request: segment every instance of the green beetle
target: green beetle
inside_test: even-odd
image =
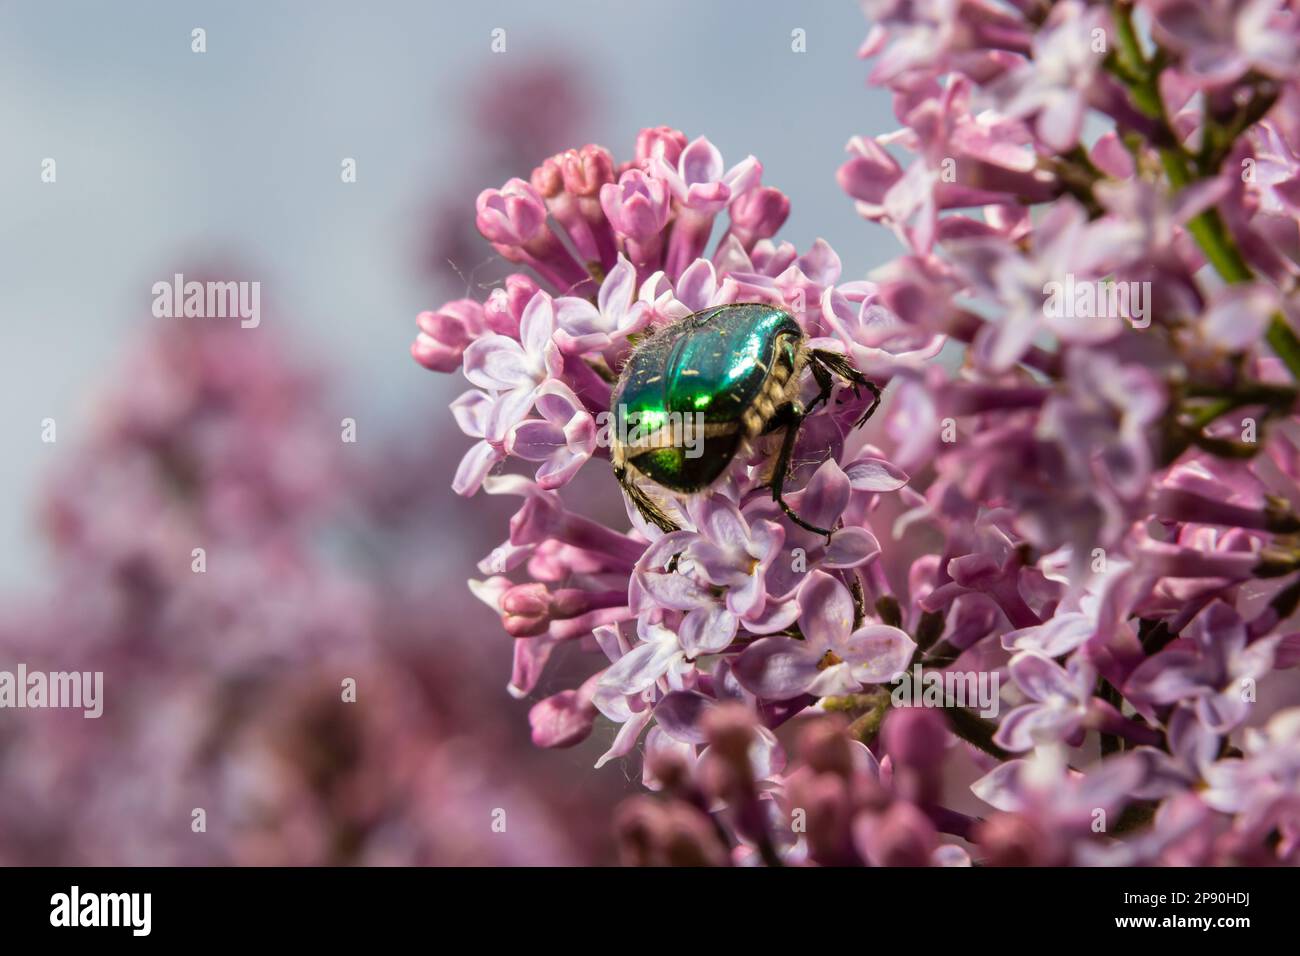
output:
[[[881,390],[839,353],[808,348],[802,329],[790,314],[770,304],[740,302],[699,311],[650,334],[637,345],[626,361],[612,395],[611,461],[619,484],[645,519],[669,533],[678,526],[633,479],[632,472],[679,496],[703,491],[722,477],[737,454],[759,436],[786,429],[770,483],[773,498],[795,524],[828,537],[831,531],[803,522],[784,501],[782,493],[800,425],[818,404],[829,400],[835,376],[870,391],[874,399],[855,425],[862,426],[880,404]],[[806,410],[799,400],[801,374],[811,370],[821,390]]]

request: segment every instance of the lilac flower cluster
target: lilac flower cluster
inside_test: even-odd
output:
[[[821,240],[803,254],[776,237],[790,206],[751,156],[729,166],[710,141],[663,128],[643,130],[625,162],[598,145],[568,151],[477,199],[477,227],[501,256],[522,268],[484,301],[460,300],[421,316],[413,356],[434,371],[462,370],[472,387],[451,408],[473,445],[457,471],[455,491],[521,498],[506,540],[482,561],[473,588],[516,641],[511,694],[532,695],[551,656],[564,645],[590,651],[597,662],[581,686],[541,699],[530,714],[539,746],[574,745],[603,717],[618,729],[600,763],[644,750],[643,782],[664,797],[636,800],[618,820],[632,862],[1175,864],[1300,862],[1300,700],[1291,668],[1300,662],[1300,635],[1289,632],[1300,600],[1300,337],[1300,18],[1291,2],[1176,0],[1104,3],[868,0],[870,81],[892,95],[899,131],[853,138],[838,178],[864,218],[895,233],[904,253],[863,280],[842,276],[839,256]],[[563,493],[590,461],[609,457],[598,427],[619,369],[638,340],[699,309],[734,302],[772,302],[794,315],[813,347],[839,352],[886,389],[881,435],[853,432],[865,399],[844,388],[803,426],[786,495],[798,515],[834,533],[817,537],[784,516],[767,487],[776,445],[760,443],[706,493],[662,502],[681,530],[664,534],[624,501],[627,521],[597,521],[599,501]],[[998,677],[1002,712],[992,721],[946,696],[930,711],[899,706],[890,686],[916,663],[933,672]],[[775,730],[799,726],[796,764]]]
[[[430,607],[404,587],[401,558],[358,572],[354,553],[401,554],[390,537],[363,548],[379,524],[377,499],[394,480],[393,455],[367,462],[346,453],[322,371],[300,363],[267,330],[172,324],[145,340],[95,403],[96,414],[47,484],[41,517],[53,559],[44,596],[6,600],[0,623],[0,668],[103,673],[102,716],[87,720],[79,710],[0,710],[0,860],[9,865],[552,864],[585,860],[597,845],[564,823],[585,807],[557,797],[546,772],[525,774],[502,715],[471,691],[490,679]],[[494,809],[509,825],[493,832]]]

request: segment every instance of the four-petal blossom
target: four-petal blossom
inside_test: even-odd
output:
[[[1016,707],[1005,716],[994,738],[997,745],[1014,752],[1026,751],[1040,745],[1067,742],[1080,735],[1096,682],[1096,671],[1079,655],[1072,657],[1065,669],[1046,656],[1033,651],[1022,651],[1012,658],[1009,668],[1012,679],[1032,702]]]
[[[826,572],[812,571],[798,592],[801,640],[782,637],[763,637],[746,648],[735,663],[735,675],[743,687],[762,698],[781,701],[805,693],[824,696],[856,692],[865,684],[885,683],[906,669],[916,645],[904,631],[885,624],[866,624],[854,630],[855,608],[847,587]]]
[[[496,393],[497,397],[485,421],[485,433],[488,440],[501,441],[509,429],[524,418],[532,408],[539,387],[549,378],[558,377],[563,369],[563,361],[554,336],[556,325],[553,300],[546,292],[538,292],[529,302],[521,318],[519,340],[497,333],[485,335],[471,344],[464,352],[464,374],[473,384]]]
[[[534,477],[540,487],[549,490],[565,485],[591,456],[596,446],[597,429],[595,421],[570,388],[558,380],[549,380],[538,389],[535,398],[536,409],[543,417],[523,421],[513,426],[505,441],[505,452],[530,461],[543,463]]]

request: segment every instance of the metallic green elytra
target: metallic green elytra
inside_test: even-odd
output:
[[[782,381],[792,375],[801,329],[790,315],[772,306],[752,304],[719,307],[693,314],[649,337],[628,359],[613,397],[614,450],[625,452],[627,462],[648,479],[674,492],[689,493],[705,488],[719,478],[738,449],[742,434],[742,419],[763,401],[777,367]],[[630,433],[643,440],[621,444]]]
[[[773,497],[794,521],[819,533],[830,532],[804,524],[785,505],[780,493],[799,425],[807,413],[798,402],[801,372],[811,369],[821,390],[809,409],[830,398],[833,372],[856,387],[866,386],[876,398],[861,421],[871,414],[879,400],[879,391],[840,354],[807,349],[801,327],[788,312],[766,303],[740,303],[702,310],[648,335],[627,358],[612,397],[611,459],[619,482],[646,519],[669,531],[677,526],[629,477],[629,469],[670,492],[687,495],[707,488],[723,476],[736,455],[755,437],[785,426],[787,435],[772,480]]]

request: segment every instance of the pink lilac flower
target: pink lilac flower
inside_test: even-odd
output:
[[[753,156],[726,170],[720,152],[705,137],[699,137],[683,149],[675,166],[656,156],[649,161],[649,170],[666,184],[677,203],[678,215],[666,252],[665,267],[669,277],[677,277],[703,252],[716,214],[741,197],[758,183],[763,168]]]
[[[1131,798],[1132,791],[1144,778],[1143,762],[1133,754],[1118,755],[1082,773],[1066,766],[1062,749],[1058,745],[1036,749],[1031,757],[1004,762],[972,785],[972,791],[981,799],[1007,816],[987,818],[974,836],[981,847],[995,862],[1010,863],[1003,856],[1017,850],[1016,824],[1034,833],[1033,842],[1022,850],[1028,858],[1015,861],[1022,864],[1061,865],[1077,860],[1085,845],[1095,837],[1094,825],[1103,815],[1114,816]]]
[[[1037,170],[1024,128],[1013,119],[972,114],[970,83],[960,77],[941,90],[936,83],[902,93],[897,101],[900,116],[907,125],[900,131],[871,140],[858,137],[849,142],[850,159],[839,171],[840,186],[858,201],[857,208],[864,217],[892,225],[918,255],[928,255],[941,229],[949,229],[965,220],[940,221],[940,210],[997,203],[1015,197],[1050,196],[1053,178]],[[904,171],[886,149],[900,145],[918,155]]]
[[[1109,248],[1107,231],[1101,224],[1089,222],[1083,208],[1066,198],[1053,205],[1033,234],[1033,253],[1024,256],[1001,240],[983,238],[954,242],[952,248],[975,285],[1008,310],[998,323],[985,326],[976,345],[976,354],[995,372],[1006,371],[1023,357],[1037,335],[1045,328],[1065,342],[1097,343],[1109,340],[1121,331],[1121,316],[1108,315],[1075,317],[1073,310],[1048,308],[1049,283],[1064,283],[1067,275],[1091,279]]]
[[[906,323],[878,300],[876,284],[867,282],[849,282],[825,291],[821,304],[826,323],[843,345],[856,366],[867,374],[887,378],[900,369],[917,369],[937,356],[945,341],[945,336]]]
[[[1034,116],[1037,136],[1045,145],[1058,152],[1068,151],[1078,143],[1090,93],[1102,81],[1103,61],[1108,48],[1108,17],[1104,9],[1072,0],[1055,6],[1045,25],[1034,37],[1031,60],[1011,70],[1003,80],[1005,101],[1001,109],[1008,116],[1018,118]]]
[[[481,439],[463,455],[452,485],[457,494],[468,495],[475,493],[492,467],[504,457],[504,435],[493,441],[488,439],[489,422],[500,419],[494,413],[496,402],[488,393],[472,388],[450,404],[450,409],[457,424],[465,436]]]
[[[383,530],[378,479],[391,479],[392,456],[381,454],[374,473],[351,458],[334,425],[318,416],[332,390],[328,379],[270,332],[209,325],[168,326],[142,340],[99,397],[97,414],[50,477],[42,505],[51,558],[42,593],[9,598],[0,628],[0,657],[39,668],[101,671],[107,688],[100,716],[6,708],[0,714],[0,855],[7,865],[424,865],[481,862],[524,865],[577,862],[590,854],[579,827],[565,831],[565,815],[592,803],[570,804],[542,765],[528,790],[513,782],[530,755],[482,689],[497,681],[480,648],[447,623],[461,610],[455,596],[404,587],[412,536]],[[509,809],[511,834],[494,834],[488,822],[493,806]],[[356,572],[358,552],[372,556],[368,574]],[[195,808],[202,808],[204,829],[192,829]],[[351,681],[360,691],[351,702],[344,691]]]
[[[1247,0],[1243,3],[1224,0],[1152,0],[1148,4],[1152,15],[1154,32],[1161,42],[1181,54],[1183,67],[1197,83],[1209,87],[1233,82],[1250,68],[1280,79],[1294,77],[1298,65],[1296,40],[1300,33],[1300,26],[1294,10],[1273,0]]]
[[[1300,608],[1300,420],[1300,302],[1294,64],[1282,47],[1295,17],[1278,3],[1149,2],[1119,5],[870,0],[870,81],[890,93],[901,129],[855,136],[837,178],[864,218],[894,231],[901,254],[865,277],[821,239],[802,252],[779,236],[793,196],[764,184],[755,158],[729,168],[710,141],[664,128],[642,130],[628,160],[592,145],[542,163],[533,195],[516,182],[484,195],[483,234],[523,271],[485,305],[480,343],[504,336],[518,379],[477,382],[488,401],[506,402],[518,448],[485,424],[469,428],[484,489],[525,498],[477,591],[515,638],[514,695],[531,694],[559,646],[593,652],[575,683],[533,705],[534,738],[545,747],[613,737],[599,763],[641,759],[641,777],[661,802],[637,802],[617,821],[626,859],[742,864],[904,865],[1276,862],[1292,859],[1299,843],[1295,807],[1275,794],[1296,748],[1284,722],[1263,733],[1255,692],[1286,696],[1298,645],[1289,622]],[[840,384],[822,402],[811,375],[796,385],[809,414],[798,433],[783,494],[794,512],[831,533],[814,535],[784,514],[770,491],[778,435],[757,435],[712,487],[684,497],[653,488],[677,529],[666,533],[619,495],[584,424],[609,409],[610,388],[639,338],[707,307],[762,301],[789,311],[809,347],[840,354],[885,389],[879,424],[853,428],[869,399]],[[890,685],[911,668],[1006,679],[988,717],[946,695],[931,709],[901,706]],[[534,307],[522,290],[554,297],[556,362],[492,322]],[[443,366],[460,347],[461,322],[420,346]],[[569,232],[564,264],[538,218],[539,203]],[[772,736],[792,720],[809,730],[793,760]],[[965,783],[986,806],[976,817],[957,811],[948,795]],[[530,395],[565,384],[565,403],[535,409]],[[581,198],[587,243],[557,186]],[[808,829],[794,832],[783,815],[805,809]],[[564,482],[535,472],[542,459]],[[1247,799],[1254,778],[1267,800]]]
[[[761,637],[742,652],[735,665],[737,677],[742,686],[761,697],[778,700],[809,692],[819,697],[847,693],[861,689],[863,685],[886,682],[904,670],[916,645],[901,629],[877,623],[854,629],[854,607],[848,589],[827,573],[814,570],[799,589],[798,598],[802,610],[799,620],[802,642],[782,637]]]
[[[1010,676],[1023,693],[1033,701],[1015,708],[1004,716],[994,739],[997,744],[1011,751],[1022,752],[1043,744],[1066,742],[1078,737],[1088,710],[1096,679],[1095,671],[1080,657],[1071,658],[1068,669],[1061,667],[1049,658],[1032,651],[1022,651],[1012,658],[1009,664]]]
[[[1297,753],[1297,740],[1300,733],[1300,709],[1292,708],[1275,714],[1263,728],[1251,728],[1244,736],[1242,757],[1222,760],[1207,768],[1204,775],[1209,785],[1202,798],[1211,806],[1219,811],[1243,814],[1243,823],[1251,825],[1264,821],[1275,824],[1285,818],[1293,835],[1300,804],[1296,797],[1300,776],[1300,757]]]
[[[438,312],[423,312],[416,319],[421,331],[412,347],[412,354],[418,362],[433,371],[450,372],[459,368],[465,348],[478,337],[485,327],[482,305],[472,300],[461,300],[447,304]]]
[[[998,49],[1026,49],[1031,37],[1028,26],[1013,15],[986,0],[864,0],[864,10],[873,27],[859,53],[863,58],[880,55],[871,75],[872,83],[904,88],[954,68],[979,76],[999,69]]]
[[[894,490],[906,483],[898,480],[899,470],[885,460],[876,465],[869,457],[849,464],[850,477],[833,459],[827,460],[812,474],[803,490],[791,498],[804,520],[819,526],[833,529],[829,537],[816,534],[791,522],[769,501],[759,500],[748,506],[749,513],[766,515],[785,524],[785,540],[790,546],[799,548],[806,568],[845,569],[863,566],[880,554],[881,546],[866,520],[845,523],[841,520],[850,507],[861,506],[864,512],[869,509],[861,502],[871,491]],[[803,579],[805,571],[797,571],[788,564],[778,564],[771,568],[770,581],[779,594],[793,591]]]
[[[1256,682],[1272,671],[1275,648],[1283,635],[1275,635],[1249,643],[1245,624],[1233,608],[1221,602],[1213,602],[1190,626],[1191,638],[1178,641],[1144,661],[1129,678],[1125,688],[1131,699],[1163,705],[1185,702],[1194,706],[1198,719],[1211,731],[1222,735],[1238,727],[1246,718]]]
[[[722,496],[713,496],[700,503],[693,516],[700,533],[680,554],[698,570],[700,576],[712,586],[726,589],[728,611],[742,618],[756,619],[762,615],[766,604],[765,572],[782,553],[784,533],[780,526],[769,521],[748,522],[734,503]]]
[[[535,407],[542,417],[519,422],[511,429],[504,443],[505,453],[542,464],[535,477],[540,488],[551,489],[565,485],[592,454],[596,445],[596,423],[572,391],[559,380],[551,380],[540,386],[535,397]]]
[[[1216,760],[1220,751],[1222,736],[1207,727],[1198,717],[1194,706],[1176,705],[1166,722],[1168,751],[1155,747],[1136,747],[1134,753],[1143,755],[1149,762],[1145,781],[1139,796],[1161,799],[1198,786],[1209,768]]]
[[[664,181],[636,168],[625,170],[616,182],[603,185],[600,194],[601,206],[615,234],[622,240],[627,257],[643,271],[662,260],[663,237],[671,211],[669,185]]]
[[[540,387],[549,379],[559,375],[563,366],[555,336],[556,325],[553,299],[540,290],[529,302],[521,317],[519,340],[496,332],[483,336],[466,349],[464,359],[464,375],[473,384],[488,391],[493,397],[483,423],[483,437],[490,442],[503,439],[506,431],[518,423],[531,411]]]
[[[599,351],[612,359],[616,350],[625,345],[628,338],[644,329],[650,317],[644,304],[637,300],[636,275],[631,263],[620,254],[617,263],[601,285],[595,306],[585,299],[564,296],[555,301],[555,319],[558,326],[557,339],[564,351],[579,354]]]

